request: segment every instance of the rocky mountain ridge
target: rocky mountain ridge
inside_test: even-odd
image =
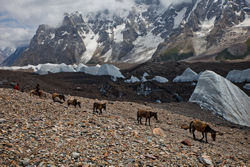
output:
[[[29,47],[14,64],[19,65],[46,63],[64,63],[68,64],[79,63],[122,62],[126,62],[141,63],[150,60],[156,61],[177,60],[215,54],[238,43],[244,43],[250,35],[249,30],[250,21],[248,4],[245,0],[207,0],[193,0],[192,3],[184,3],[166,8],[159,0],[135,0],[135,6],[130,10],[124,10],[114,14],[107,9],[99,12],[85,14],[83,15],[78,12],[66,14],[61,26],[57,28],[52,28],[46,25],[40,25],[35,35],[31,41]]]

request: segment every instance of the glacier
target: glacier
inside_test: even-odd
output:
[[[194,91],[189,100],[191,102],[199,104],[201,107],[211,111],[216,115],[218,115],[231,122],[237,124],[250,127],[250,99],[248,95],[247,95],[239,88],[230,81],[223,77],[215,73],[215,72],[207,70],[201,74],[198,80],[197,86]]]

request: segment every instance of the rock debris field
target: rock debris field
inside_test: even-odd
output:
[[[31,96],[27,93],[1,88],[0,91],[0,166],[27,166],[31,167],[76,166],[249,166],[250,162],[250,135],[249,128],[235,128],[215,124],[209,122],[212,128],[219,132],[216,141],[212,141],[210,134],[208,134],[208,143],[193,140],[192,135],[189,131],[185,129],[193,118],[173,113],[176,109],[174,106],[167,109],[153,107],[149,105],[138,104],[133,102],[103,101],[107,103],[107,111],[103,111],[103,115],[93,114],[92,105],[97,100],[80,97],[74,97],[81,102],[82,107],[67,106],[66,102],[62,104],[52,102],[51,95],[48,94],[47,98],[40,98],[36,96]],[[151,117],[151,126],[141,125],[137,123],[136,116],[137,108],[150,110],[158,112],[158,121]],[[196,137],[201,138],[201,132],[196,132]],[[145,118],[142,119],[143,123],[145,123]],[[66,96],[67,100],[71,96]]]

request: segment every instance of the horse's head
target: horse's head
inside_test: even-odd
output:
[[[59,95],[59,98],[63,100],[64,102],[65,100],[65,96],[63,95]]]
[[[150,112],[150,116],[152,116],[157,120],[158,120],[157,113],[158,112]]]
[[[212,130],[211,132],[211,136],[214,142],[216,139],[216,131]]]
[[[78,101],[77,104],[79,107],[80,109],[81,107],[81,102]]]
[[[103,108],[106,112],[106,103],[105,103],[103,104],[102,105]]]

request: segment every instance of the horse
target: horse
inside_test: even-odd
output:
[[[93,113],[97,112],[98,114],[98,109],[100,111],[99,114],[102,114],[102,110],[103,108],[106,112],[106,103],[104,103],[94,102],[93,107]]]
[[[153,117],[157,120],[158,120],[157,116],[157,112],[153,112],[140,109],[138,109],[137,114],[137,119],[138,123],[142,124],[142,120],[141,122],[142,117],[145,117],[146,119],[145,125],[147,125],[147,120],[149,120],[149,127],[150,125],[150,118]]]
[[[61,94],[55,93],[52,94],[52,98],[54,102],[59,102],[60,100],[63,100],[65,102],[65,96]],[[61,103],[63,103],[62,101]],[[58,98],[60,98],[58,99]],[[60,100],[59,100],[60,99]]]
[[[46,94],[41,90],[37,91],[35,90],[31,90],[29,94],[31,95],[29,96],[35,95],[40,97],[44,97],[42,96],[46,97]]]
[[[194,120],[190,122],[189,130],[190,134],[192,131],[194,140],[196,140],[195,133],[194,134],[195,130],[202,132],[202,138],[199,140],[202,141],[204,137],[204,133],[205,135],[206,144],[207,142],[208,144],[207,139],[207,133],[211,133],[211,136],[214,142],[216,139],[216,131],[211,128],[208,124],[199,120]]]
[[[79,107],[80,108],[81,108],[81,104],[78,100],[77,102],[77,99],[68,99],[67,102],[69,108],[69,105],[74,105],[76,109],[77,104]]]

